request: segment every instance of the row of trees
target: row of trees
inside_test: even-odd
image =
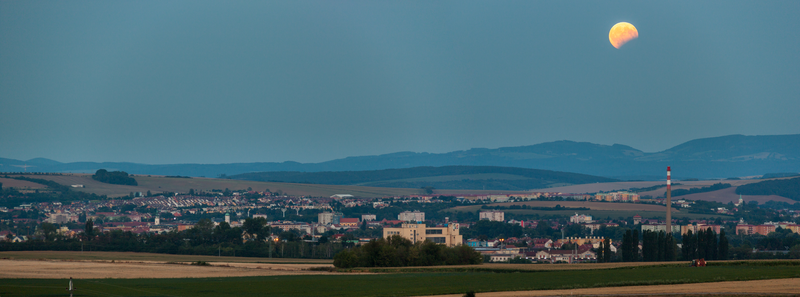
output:
[[[94,221],[88,219],[85,224],[85,231],[76,238],[68,238],[58,235],[56,225],[42,222],[37,232],[41,236],[37,239],[19,243],[0,242],[0,251],[19,250],[124,251],[180,254],[238,256],[296,258],[331,258],[338,252],[348,247],[351,243],[330,241],[324,236],[317,242],[307,242],[297,230],[270,230],[263,218],[248,218],[242,227],[232,227],[224,221],[216,226],[208,219],[201,220],[192,228],[180,232],[174,231],[161,234],[137,234],[127,231],[116,230],[109,232],[99,232],[94,226]],[[269,240],[273,231],[278,235],[278,240]]]
[[[675,261],[677,257],[677,245],[672,235],[673,234],[667,234],[663,231],[653,232],[655,231],[645,230],[642,234],[642,261],[652,262],[653,261]]]
[[[341,251],[334,258],[334,266],[341,268],[364,267],[391,267],[414,266],[455,265],[478,264],[482,263],[483,259],[482,255],[470,247],[465,245],[450,247],[427,241],[414,244],[409,240],[395,234],[387,239],[381,238],[371,241],[363,246]]]
[[[610,240],[611,239],[607,238],[602,242],[601,241],[600,246],[598,249],[597,258],[597,262],[602,263],[606,262],[610,262],[612,254],[610,248],[611,247]]]
[[[650,261],[675,261],[678,257],[678,248],[676,240],[672,235],[662,231],[655,232],[647,230],[642,233],[641,248],[641,258],[639,247],[639,234],[638,230],[626,230],[620,249],[623,262]],[[728,251],[729,245],[723,229],[718,238],[715,231],[711,229],[699,230],[695,235],[690,231],[682,237],[683,243],[680,251],[683,260],[687,260],[701,258],[708,260],[724,260],[728,258]]]
[[[692,259],[703,258],[707,260],[724,260],[728,259],[728,253],[729,245],[724,230],[721,231],[718,237],[715,231],[711,229],[704,230],[700,230],[696,233],[694,235],[690,229],[683,237],[683,244],[682,253],[684,259]]]

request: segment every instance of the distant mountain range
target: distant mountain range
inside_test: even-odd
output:
[[[372,156],[351,157],[318,163],[282,162],[278,163],[187,164],[153,165],[130,163],[104,163],[86,162],[64,163],[40,158],[24,161],[0,158],[0,172],[23,171],[23,169],[12,165],[29,165],[28,171],[45,172],[78,172],[93,173],[96,169],[120,170],[135,174],[197,176],[213,177],[253,172],[288,171],[308,172],[376,170],[428,166],[492,166],[530,168],[568,172],[630,180],[653,180],[664,179],[666,167],[673,166],[673,179],[699,178],[703,179],[754,176],[772,173],[800,173],[800,134],[790,135],[754,136],[734,135],[693,140],[661,152],[646,153],[626,145],[602,145],[585,142],[559,141],[526,146],[491,149],[480,148],[439,154],[403,152]]]

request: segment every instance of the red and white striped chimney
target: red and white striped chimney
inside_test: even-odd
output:
[[[667,190],[669,191],[671,188],[671,170],[669,166],[668,165],[667,172]]]
[[[666,234],[670,235],[672,234],[671,221],[671,210],[672,206],[671,201],[671,170],[669,166],[668,165],[667,172],[667,181],[666,204]]]

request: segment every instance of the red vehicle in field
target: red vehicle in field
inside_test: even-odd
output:
[[[696,259],[692,260],[691,267],[704,267],[706,266],[706,262],[703,257],[700,259]]]

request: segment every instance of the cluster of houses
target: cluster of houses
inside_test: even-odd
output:
[[[568,237],[554,241],[547,238],[537,238],[523,237],[521,238],[512,237],[505,239],[496,239],[488,241],[482,241],[475,239],[467,240],[465,244],[474,248],[490,260],[490,262],[507,262],[512,259],[517,258],[526,259],[535,262],[560,263],[574,263],[593,262],[597,260],[597,256],[593,249],[598,249],[605,238],[599,237]],[[610,246],[611,252],[616,251],[616,247],[613,242]],[[563,249],[566,244],[572,247],[571,249]]]

